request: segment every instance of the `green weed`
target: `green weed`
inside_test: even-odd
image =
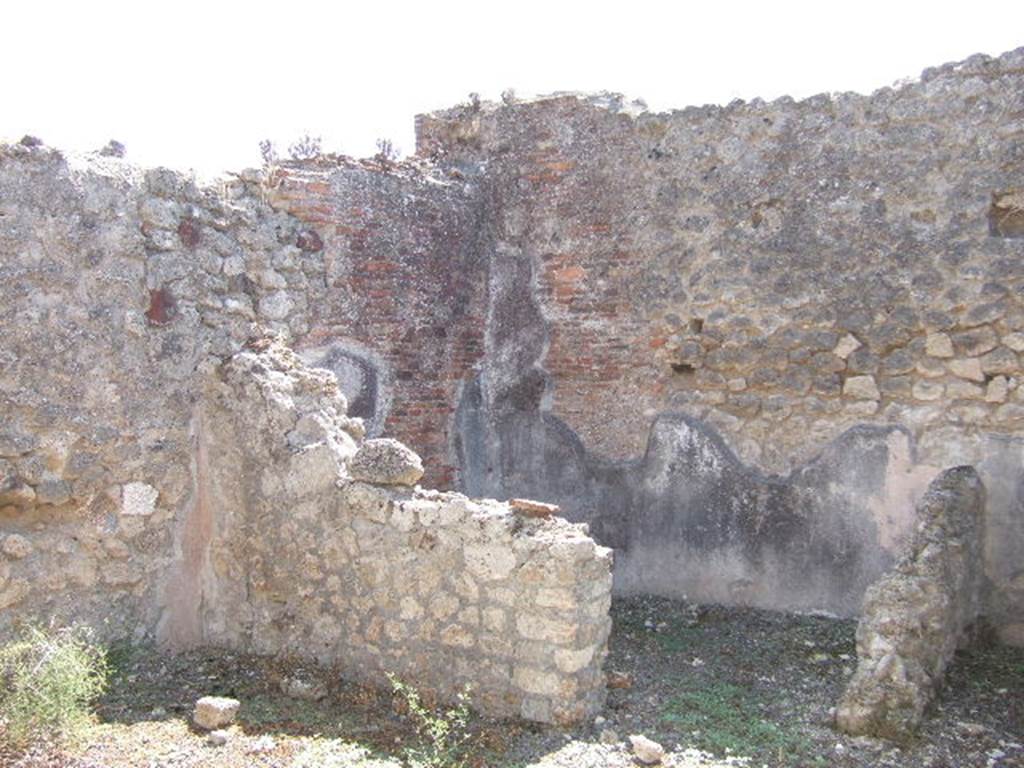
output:
[[[23,746],[36,739],[45,739],[65,743],[77,741],[88,727],[92,717],[91,706],[107,686],[108,669],[105,651],[96,641],[92,631],[85,627],[50,628],[27,626],[19,638],[0,649],[0,716],[5,722],[3,733],[13,745]]]
[[[455,706],[446,709],[432,710],[423,705],[419,692],[413,687],[403,682],[393,674],[389,674],[388,678],[395,693],[403,698],[413,721],[419,740],[418,745],[405,749],[405,759],[414,768],[462,768],[466,765],[467,753],[471,736],[469,729],[469,703],[468,688],[458,694]]]
[[[664,721],[689,734],[699,748],[719,755],[730,754],[777,760],[777,765],[790,765],[794,759],[806,761],[813,746],[800,734],[763,718],[758,700],[749,691],[729,683],[714,681],[701,686],[681,691],[668,702],[663,717]]]

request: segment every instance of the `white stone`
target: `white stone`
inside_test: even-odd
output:
[[[208,730],[212,730],[222,728],[233,723],[241,703],[237,699],[225,697],[205,696],[196,701],[193,716],[193,720],[198,727]]]
[[[122,501],[121,514],[129,516],[147,516],[153,514],[159,493],[154,487],[142,482],[131,482],[124,485],[122,489]]]
[[[664,748],[658,743],[653,741],[642,735],[630,735],[629,740],[633,754],[640,763],[647,765],[656,765],[662,763],[666,755]]]
[[[467,569],[480,580],[487,581],[499,580],[508,577],[514,568],[516,561],[515,554],[507,547],[501,545],[487,544],[483,545],[467,545],[464,552]]]
[[[860,341],[850,334],[847,334],[840,339],[833,351],[833,354],[842,359],[848,358],[850,354],[862,346]]]

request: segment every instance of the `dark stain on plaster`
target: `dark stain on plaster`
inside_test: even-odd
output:
[[[190,249],[196,248],[201,243],[201,229],[199,224],[196,220],[187,217],[180,220],[177,230],[179,239],[184,246]]]
[[[740,461],[714,429],[699,420],[681,414],[663,413],[651,424],[645,453],[638,459],[615,461],[590,453],[572,429],[552,414],[508,408],[500,414],[486,408],[479,379],[466,384],[456,413],[456,446],[463,490],[473,496],[530,497],[557,503],[571,520],[587,522],[598,541],[616,550],[617,589],[740,602],[789,609],[826,609],[853,616],[857,612],[864,589],[892,564],[892,554],[881,548],[874,521],[865,500],[884,493],[891,433],[905,431],[900,427],[857,426],[840,436],[814,459],[785,476],[766,475]],[[704,583],[703,578],[720,580],[718,584]],[[739,584],[746,594],[735,594]]]
[[[149,291],[149,307],[146,313],[146,317],[149,324],[158,326],[169,324],[177,314],[177,304],[169,289],[164,288]]]
[[[710,424],[671,411],[654,417],[642,457],[615,461],[590,452],[573,429],[545,409],[549,375],[542,365],[548,330],[533,292],[533,267],[529,254],[503,243],[490,263],[491,302],[487,332],[488,354],[481,372],[463,385],[454,419],[452,444],[462,490],[472,496],[527,497],[557,503],[569,519],[589,523],[595,539],[616,550],[616,586],[619,591],[691,596],[698,600],[749,604],[780,609],[824,609],[850,616],[857,613],[865,588],[892,564],[892,553],[883,547],[868,501],[884,496],[890,459],[890,435],[900,431],[913,450],[910,434],[898,426],[861,426],[845,432],[811,461],[785,476],[766,475],[740,461]],[[687,328],[700,333],[703,324],[699,319]]]

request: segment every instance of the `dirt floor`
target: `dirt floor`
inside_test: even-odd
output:
[[[854,622],[743,609],[692,606],[678,601],[634,597],[613,604],[614,629],[607,664],[613,683],[602,717],[569,731],[470,717],[465,765],[477,768],[597,768],[636,765],[625,739],[640,733],[662,744],[670,754],[666,766],[894,766],[914,768],[1024,767],[1024,650],[982,646],[957,656],[946,686],[916,742],[902,747],[869,739],[850,739],[832,730],[830,710],[855,666]],[[22,755],[0,751],[0,765],[97,767],[288,766],[296,768],[381,768],[405,765],[406,750],[422,746],[402,697],[346,683],[282,662],[211,651],[168,656],[147,648],[117,648],[110,654],[114,670],[110,688],[99,708],[99,722],[76,750],[56,752],[41,747]],[[226,744],[214,746],[188,723],[194,700],[205,694],[229,695],[242,701],[238,722],[228,730]],[[327,682],[327,696],[318,702],[283,695],[282,682],[297,678]]]

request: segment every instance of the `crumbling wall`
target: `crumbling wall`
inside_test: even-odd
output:
[[[427,449],[445,440],[445,412],[453,412],[459,381],[479,350],[482,323],[471,321],[486,287],[473,249],[476,211],[469,188],[426,175],[415,167],[376,169],[348,162],[291,169],[302,190],[281,167],[243,174],[219,187],[202,188],[170,170],[140,171],[117,158],[72,158],[30,142],[0,148],[0,264],[7,293],[0,314],[4,337],[0,390],[5,417],[0,433],[0,634],[21,618],[92,623],[109,637],[155,638],[176,646],[204,643],[308,656],[379,682],[384,671],[396,671],[447,694],[468,681],[486,711],[548,721],[571,721],[597,709],[604,693],[600,668],[607,636],[610,553],[562,520],[521,520],[503,505],[402,487],[382,488],[351,480],[337,488],[366,425],[378,432],[395,422],[416,438],[436,426]],[[371,411],[351,419],[335,377],[241,351],[257,326],[279,334],[312,362],[337,370]],[[350,194],[362,227],[357,233],[309,203],[314,183],[324,183],[338,199]],[[435,475],[450,473],[451,460],[433,450]],[[268,198],[301,211],[303,219],[270,206]]]
[[[206,441],[198,370],[240,350],[256,324],[282,334],[310,360],[346,376],[355,405],[366,404],[366,424],[377,433],[398,421],[411,426],[396,431],[413,443],[436,424],[427,467],[434,477],[450,474],[451,459],[433,448],[444,435],[444,410],[453,411],[462,370],[471,364],[483,325],[457,322],[453,312],[472,318],[474,293],[486,291],[486,280],[472,278],[476,210],[465,184],[430,175],[416,166],[381,170],[347,161],[292,170],[310,184],[374,198],[359,210],[364,256],[407,263],[400,277],[372,268],[336,245],[342,225],[313,216],[313,202],[301,209],[305,220],[271,207],[267,198],[290,194],[285,167],[249,172],[205,188],[184,175],[163,169],[143,171],[118,158],[68,156],[33,141],[0,146],[0,270],[6,295],[0,310],[0,412],[0,538],[13,535],[9,553],[0,559],[0,610],[0,634],[19,616],[91,621],[111,636],[153,637],[166,610],[163,582],[172,560],[196,557],[212,520],[209,500],[203,496]],[[459,293],[431,296],[438,263],[457,266]],[[171,633],[193,638],[199,627],[175,624]],[[405,279],[433,259],[436,267],[416,280]]]
[[[474,705],[491,714],[513,715],[546,722],[572,722],[597,711],[603,702],[604,680],[601,670],[610,626],[611,552],[594,544],[582,527],[551,517],[536,519],[517,515],[505,504],[412,487],[424,472],[418,456],[390,439],[363,441],[361,422],[345,416],[347,404],[329,372],[306,369],[289,349],[267,342],[209,370],[203,407],[208,463],[202,474],[215,519],[200,563],[180,562],[179,578],[199,565],[204,574],[191,596],[171,602],[185,611],[169,617],[169,623],[201,626],[200,642],[258,652],[289,654],[336,666],[343,675],[381,684],[389,671],[449,697],[468,684]],[[192,583],[174,579],[171,590]]]
[[[985,490],[980,478],[972,467],[960,467],[944,471],[934,480],[918,505],[914,535],[894,570],[868,589],[857,633],[858,668],[845,691],[837,709],[837,724],[843,731],[904,740],[913,734],[942,682],[944,671],[981,612],[984,576],[981,563]]]
[[[1007,639],[1024,640],[1024,596],[1019,565],[1024,548],[1021,453],[1024,411],[1020,353],[1024,348],[1024,308],[1020,301],[1022,250],[1016,211],[1024,135],[1024,50],[993,59],[984,56],[928,71],[920,81],[866,95],[844,94],[649,113],[618,98],[563,95],[517,104],[464,107],[419,118],[419,151],[468,174],[484,166],[492,220],[491,307],[482,372],[464,391],[458,419],[465,487],[475,493],[550,497],[618,552],[618,587],[723,599],[723,581],[740,586],[735,599],[773,607],[818,607],[852,614],[864,588],[893,562],[910,529],[915,501],[941,466],[977,465],[990,491],[986,568],[996,587],[990,607]],[[828,582],[851,569],[859,576],[849,589],[802,590],[809,581]],[[843,455],[838,471],[822,470]]]
[[[392,435],[424,453],[427,484],[449,488],[456,484],[457,462],[453,450],[452,418],[463,382],[470,378],[483,353],[484,316],[487,310],[487,257],[481,242],[483,210],[476,186],[440,173],[427,164],[380,165],[346,161],[272,169],[262,180],[270,204],[297,217],[315,232],[323,248],[322,292],[310,300],[307,318],[294,343],[308,363],[333,369],[349,398],[352,413],[365,420],[370,435]]]
[[[618,553],[618,588],[778,607],[856,612],[863,589],[893,564],[912,526],[914,504],[941,466],[975,465],[987,486],[985,568],[992,585],[985,607],[1007,641],[1024,643],[1024,427],[1019,353],[1024,352],[1019,211],[1023,53],[929,70],[919,82],[877,92],[642,114],[619,99],[561,96],[505,106],[471,105],[419,119],[419,159],[398,165],[330,158],[243,173],[209,188],[166,170],[142,171],[117,158],[68,159],[34,142],[0,148],[0,331],[0,536],[0,633],[21,615],[92,620],[114,635],[197,637],[210,625],[181,607],[204,588],[205,544],[215,532],[209,414],[201,408],[206,369],[239,352],[256,323],[282,334],[307,363],[330,368],[372,436],[391,433],[422,452],[427,482],[476,496],[530,496],[554,501]],[[202,564],[174,589],[164,588],[172,562]]]

